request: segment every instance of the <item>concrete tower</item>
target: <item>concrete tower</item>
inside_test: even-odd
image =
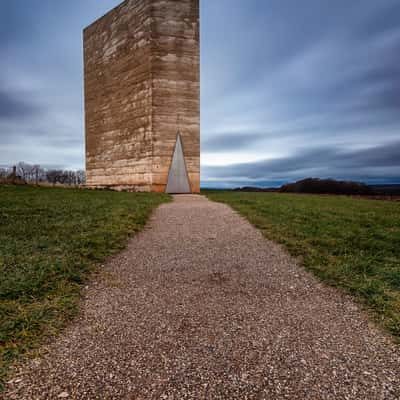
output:
[[[200,101],[199,0],[127,0],[84,30],[86,161],[87,185],[91,187],[107,187],[132,190],[178,193],[199,192],[200,182]]]

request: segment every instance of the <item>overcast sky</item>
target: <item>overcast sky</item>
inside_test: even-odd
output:
[[[400,0],[394,0],[215,0],[202,0],[201,4],[202,178],[202,186],[274,185],[306,177],[328,177],[376,182],[400,182]],[[46,166],[80,168],[84,167],[84,150],[82,76],[82,29],[121,1],[117,0],[14,0],[0,2],[0,164],[11,164],[21,160]]]

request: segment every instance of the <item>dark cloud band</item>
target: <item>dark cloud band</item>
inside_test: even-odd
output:
[[[273,181],[285,181],[313,176],[320,177],[331,177],[335,178],[363,180],[368,177],[372,180],[386,176],[392,178],[400,178],[400,140],[386,145],[367,149],[350,151],[341,149],[324,148],[316,148],[300,152],[290,157],[279,158],[251,163],[235,164],[224,167],[219,166],[215,167],[205,166],[202,170],[203,175],[207,180],[228,181],[242,182],[251,181],[256,182]]]

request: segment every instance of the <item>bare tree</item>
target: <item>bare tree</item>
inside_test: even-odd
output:
[[[84,170],[80,170],[76,171],[76,182],[78,185],[82,185],[86,183],[86,174]]]
[[[6,167],[0,167],[0,177],[3,178],[7,178],[10,174],[10,168]]]
[[[54,185],[58,183],[71,186],[76,185],[81,185],[85,183],[85,170],[79,170],[77,171],[73,170],[51,169],[44,169],[38,164],[33,165],[25,162],[19,162],[14,168],[0,167],[0,177],[2,181],[25,182],[33,183],[37,185],[41,182],[48,182]],[[13,169],[14,171],[13,178],[11,177]]]
[[[44,170],[40,167],[41,166],[37,164],[32,166],[31,173],[30,181],[35,183],[36,185],[40,182],[41,182],[43,178]]]
[[[51,169],[46,171],[46,177],[48,182],[53,184],[54,185],[59,182],[60,182],[60,178],[63,172],[62,170]]]
[[[68,171],[65,171],[66,176],[66,180],[65,183],[69,185],[76,185],[76,172],[71,170],[66,170]]]
[[[17,165],[17,175],[22,179],[29,182],[32,171],[32,165],[29,164],[24,162],[19,162]]]

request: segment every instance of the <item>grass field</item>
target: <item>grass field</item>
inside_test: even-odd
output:
[[[152,194],[139,194],[54,188],[8,187],[2,186],[0,192],[0,386],[10,364],[20,354],[35,347],[45,336],[56,332],[69,319],[76,314],[81,285],[98,263],[123,247],[128,236],[142,228],[152,210],[161,203],[169,200],[169,196]]]
[[[306,268],[312,271],[323,281],[345,290],[367,306],[372,316],[400,341],[400,204],[395,202],[355,199],[347,197],[260,193],[246,193],[215,191],[204,192],[210,199],[228,204],[236,210],[262,231],[265,236],[284,245],[292,255],[299,257]]]

